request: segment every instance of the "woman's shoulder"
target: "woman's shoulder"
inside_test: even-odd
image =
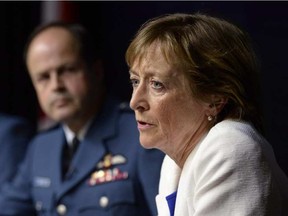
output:
[[[253,132],[251,131],[256,132],[256,131],[252,125],[248,122],[239,120],[227,119],[228,120],[224,120],[218,123],[213,127],[211,129],[212,132],[216,131],[221,132],[227,132],[227,131],[231,132],[244,134],[249,133]]]
[[[270,154],[272,150],[270,146],[266,140],[258,133],[250,123],[241,121],[229,120],[224,120],[214,126],[203,140],[199,146],[198,152],[197,154],[199,158],[209,161],[228,161],[231,163],[237,163],[242,160],[246,158],[255,159],[264,155]]]
[[[224,145],[227,141],[230,145],[237,144],[252,146],[267,142],[263,136],[253,127],[253,125],[248,122],[235,120],[225,120],[220,122],[213,127],[211,129],[207,136],[207,139],[211,138],[210,137],[219,141],[220,146],[222,142]]]

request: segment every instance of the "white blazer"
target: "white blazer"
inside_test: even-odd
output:
[[[172,159],[166,156],[163,162],[159,187],[159,193],[156,198],[157,207],[159,216],[170,216],[166,196],[177,190],[177,195],[175,207],[175,216],[265,216],[288,216],[288,179],[276,163],[272,149],[265,139],[256,132],[248,123],[229,120],[225,120],[214,126],[209,132],[197,145],[186,160],[182,171]]]

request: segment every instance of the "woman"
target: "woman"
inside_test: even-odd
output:
[[[162,167],[159,191],[156,199],[159,216],[171,215],[182,216],[199,215],[228,216],[267,215],[271,216],[288,215],[287,207],[288,180],[277,164],[270,146],[261,134],[262,130],[261,117],[258,102],[257,80],[258,72],[256,58],[246,34],[234,25],[221,19],[200,14],[191,15],[185,14],[174,14],[160,17],[150,20],[142,26],[131,43],[126,53],[126,60],[130,69],[130,77],[133,88],[133,92],[130,105],[135,112],[141,143],[145,148],[158,148],[166,154]]]

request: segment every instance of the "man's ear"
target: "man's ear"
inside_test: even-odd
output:
[[[226,104],[228,99],[225,97],[218,95],[212,95],[210,99],[209,106],[208,104],[208,109],[206,115],[208,116],[212,116],[214,117],[218,115]]]

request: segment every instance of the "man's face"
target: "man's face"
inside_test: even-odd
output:
[[[67,123],[75,121],[85,115],[90,92],[90,82],[87,73],[87,69],[85,64],[80,57],[77,45],[69,32],[61,28],[54,27],[43,31],[33,39],[32,43],[30,45],[27,56],[27,66],[41,106],[44,112],[51,118],[56,121]]]

